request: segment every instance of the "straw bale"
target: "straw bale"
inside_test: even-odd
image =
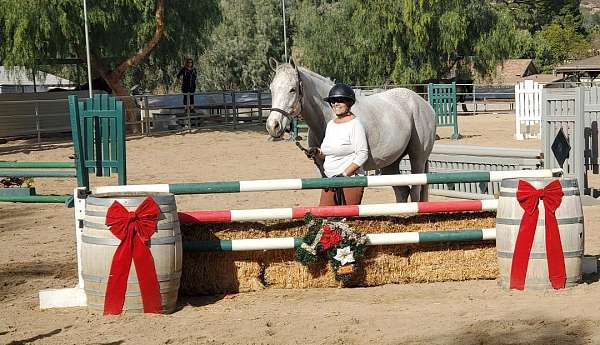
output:
[[[181,285],[180,289],[182,293],[189,295],[204,295],[254,291],[264,288],[262,276],[264,269],[261,265],[261,252],[233,252],[229,253],[211,252],[183,252],[183,259]],[[196,224],[192,226],[182,226],[182,235],[183,241],[258,238],[265,237],[264,224],[260,223],[246,222],[248,223],[236,223]]]
[[[221,253],[184,253],[183,259],[181,285],[180,289],[183,294],[190,295],[208,295],[224,293],[230,293],[254,291],[264,288],[262,281],[263,268],[261,265],[261,253],[243,252]]]
[[[288,288],[340,287],[326,259],[308,267],[295,260],[295,250],[274,250],[268,251],[221,253],[184,253],[182,289],[187,294],[203,294],[257,290],[263,287]],[[374,286],[392,283],[429,282],[476,279],[494,279],[497,275],[497,268],[494,242],[439,243],[407,245],[372,246],[367,249],[363,266],[359,268],[352,281],[344,286]],[[420,215],[406,217],[373,217],[348,220],[348,224],[356,230],[366,234],[372,233],[477,229],[495,226],[495,212],[473,212],[471,213]],[[263,237],[299,237],[305,233],[306,227],[302,221],[282,221],[277,222],[228,223],[195,225],[183,227],[183,240],[256,238]]]
[[[463,243],[435,244],[429,244],[422,247],[411,249],[410,262],[410,268],[407,273],[407,279],[411,282],[427,282],[456,281],[482,279],[495,279],[498,274],[495,245],[489,242],[469,243]]]

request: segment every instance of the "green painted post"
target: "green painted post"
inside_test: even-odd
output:
[[[101,135],[101,122],[99,117],[95,116],[95,111],[101,111],[101,99],[102,95],[95,95],[92,104],[92,108],[93,112],[86,112],[85,115],[90,121],[90,127],[91,135],[87,140],[91,140],[92,146],[91,144],[92,149],[93,161],[95,164],[95,168],[96,176],[103,177],[103,172],[102,167],[100,162],[102,159],[102,151],[101,144],[102,146]]]
[[[100,151],[101,160],[111,160],[112,158],[110,147],[110,123],[111,125],[110,117],[106,116],[102,116],[99,118],[100,122],[100,126],[96,129],[100,132],[99,137],[101,141],[101,153]],[[110,97],[104,94],[105,95],[100,95],[101,102],[100,103],[100,108],[103,110],[113,110],[110,104],[114,102],[114,98]],[[111,176],[111,168],[108,166],[103,166],[102,173],[103,176]]]
[[[85,166],[84,148],[82,138],[82,131],[80,119],[81,116],[80,107],[77,96],[71,94],[68,98],[71,128],[75,159],[75,164],[77,179],[77,183],[78,187],[85,187],[89,190],[90,188],[88,171]]]
[[[110,106],[114,111],[115,116],[108,119],[108,123],[110,128],[109,132],[110,150],[109,154],[110,156],[110,160],[118,160],[117,141],[116,129],[119,123],[117,116],[117,103],[116,98],[111,98]],[[110,169],[111,172],[116,173],[119,171],[117,166],[112,166]]]
[[[438,84],[428,83],[428,100],[435,112],[436,116],[436,121],[437,127],[453,127],[453,133],[450,139],[455,140],[461,138],[458,128],[457,114],[456,83],[454,82],[451,84]]]
[[[116,126],[113,130],[116,134],[116,140],[112,143],[116,148],[117,153],[116,156],[118,171],[118,183],[121,185],[127,185],[126,158],[125,141],[126,123],[126,119],[122,101],[118,101],[120,102],[116,102],[116,114],[115,122]]]

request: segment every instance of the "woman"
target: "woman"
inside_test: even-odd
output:
[[[333,86],[324,100],[329,103],[336,117],[327,124],[325,136],[320,148],[315,150],[317,155],[324,160],[324,172],[327,177],[333,177],[363,175],[364,171],[361,167],[366,161],[368,157],[368,146],[364,127],[352,112],[351,108],[356,101],[355,94],[351,87],[345,84],[340,83]],[[353,187],[351,188],[331,188],[322,190],[320,201],[320,206],[345,205],[357,205],[361,203],[364,187]]]
[[[196,88],[196,82],[197,74],[196,70],[193,66],[193,61],[191,58],[187,58],[185,64],[176,76],[181,82],[181,91],[184,95],[183,96],[183,103],[185,107],[185,112],[194,112],[194,95]]]

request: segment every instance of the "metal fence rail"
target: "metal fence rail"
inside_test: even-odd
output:
[[[235,127],[264,122],[271,105],[271,97],[268,90],[250,90],[246,91],[223,91],[201,92],[193,94],[196,112],[185,112],[183,104],[183,94],[157,95],[136,95],[118,98],[135,105],[134,109],[128,108],[129,113],[133,112],[137,120],[127,122],[128,128],[137,128],[137,133],[152,135],[156,133],[174,132],[199,128]],[[87,91],[0,94],[0,138],[9,138],[24,137],[37,139],[37,144],[41,144],[46,136],[58,133],[66,133],[70,131],[67,98],[69,94],[75,94],[82,98],[86,97]],[[507,86],[508,94],[502,88],[493,88],[470,84],[457,84],[457,96],[459,100],[458,114],[473,114],[492,111],[497,112],[511,112],[513,108],[514,89]],[[423,97],[427,97],[426,84],[397,85],[413,89]],[[356,92],[365,95],[386,91],[383,87],[370,87]]]

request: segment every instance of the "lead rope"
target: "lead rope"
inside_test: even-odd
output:
[[[324,168],[320,165],[317,162],[316,156],[312,154],[309,150],[303,147],[301,143],[296,139],[298,138],[294,138],[294,141],[297,147],[308,157],[312,159],[314,163],[317,167],[320,173],[322,178],[326,178],[327,177],[324,172]]]
[[[328,177],[325,175],[323,167],[318,164],[315,155],[301,145],[301,143],[296,139],[298,138],[294,138],[295,143],[298,148],[307,155],[307,157],[311,158],[319,170],[323,179]],[[343,187],[332,187],[334,194],[334,201],[336,205],[345,205],[347,204],[344,193]],[[324,188],[325,191],[327,191],[331,188]]]

